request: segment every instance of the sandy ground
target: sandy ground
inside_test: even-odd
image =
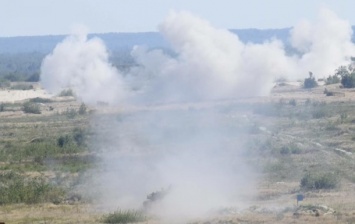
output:
[[[3,103],[13,103],[17,101],[20,101],[32,98],[40,97],[43,98],[49,98],[53,96],[49,94],[44,90],[42,89],[22,90],[6,90],[2,89],[1,91],[0,89],[0,102]]]

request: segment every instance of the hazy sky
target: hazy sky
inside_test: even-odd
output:
[[[131,32],[156,31],[158,26],[171,10],[187,10],[208,20],[217,27],[224,28],[281,28],[293,26],[298,21],[303,18],[312,19],[317,13],[320,7],[324,6],[336,12],[340,17],[348,20],[355,25],[355,0],[0,0],[0,36],[44,35],[49,34],[66,34],[71,32],[72,28],[80,24],[88,27],[90,32]]]

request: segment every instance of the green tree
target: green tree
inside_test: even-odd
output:
[[[355,86],[355,68],[353,62],[347,66],[341,66],[337,69],[336,70],[335,76],[340,76],[341,78],[341,83],[344,88],[354,88]]]
[[[339,83],[340,83],[341,80],[339,75],[336,74],[332,76],[329,75],[329,76],[326,80],[325,84],[328,85]]]

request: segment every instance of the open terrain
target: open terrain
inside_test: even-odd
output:
[[[207,102],[170,104],[125,108],[110,108],[104,105],[89,107],[79,102],[69,94],[61,96],[53,96],[46,94],[37,84],[31,90],[20,90],[0,89],[0,96],[0,193],[0,221],[7,223],[100,223],[107,213],[94,204],[96,200],[83,193],[82,189],[89,188],[84,181],[89,171],[99,166],[101,151],[95,143],[99,133],[93,132],[93,126],[105,125],[91,121],[91,117],[107,114],[128,114],[140,111],[151,113],[158,111],[174,111],[180,113],[199,113],[211,110],[218,111],[218,118],[230,131],[237,130],[240,136],[247,136],[242,143],[228,138],[229,144],[243,144],[243,156],[258,177],[255,183],[256,193],[241,203],[245,206],[226,207],[211,213],[210,217],[202,218],[191,223],[338,223],[355,223],[355,112],[355,91],[351,89],[343,89],[337,84],[305,90],[296,84],[281,83],[275,86],[270,96]],[[311,184],[312,178],[324,177],[322,183],[318,185]],[[26,102],[32,105],[36,110],[25,110]],[[305,198],[297,204],[296,198],[299,193]],[[331,97],[323,93],[325,87],[332,92]],[[159,223],[157,219],[151,218],[145,223]]]

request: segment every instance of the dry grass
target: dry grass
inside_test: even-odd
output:
[[[260,179],[257,188],[258,195],[245,203],[251,206],[240,210],[232,209],[222,214],[217,214],[207,220],[196,221],[192,223],[323,223],[355,223],[355,195],[353,191],[355,184],[354,161],[355,131],[355,117],[353,113],[355,94],[353,90],[339,89],[337,85],[327,86],[328,91],[335,91],[341,93],[334,96],[327,96],[323,93],[324,87],[321,86],[311,90],[304,90],[297,87],[284,86],[275,88],[270,97],[192,104],[159,105],[155,107],[141,108],[130,108],[130,110],[181,110],[207,108],[217,108],[225,112],[225,123],[232,121],[241,124],[246,116],[253,125],[242,123],[251,129],[246,134],[253,137],[247,144],[251,151],[250,162],[259,173]],[[74,128],[87,128],[89,124],[87,116],[81,116],[69,117],[65,112],[71,109],[78,110],[81,105],[70,98],[54,98],[52,102],[44,103],[41,107],[42,115],[25,114],[21,111],[20,102],[13,104],[10,111],[0,112],[0,150],[15,146],[24,147],[34,141],[57,139],[59,135],[70,134]],[[45,203],[30,205],[19,204],[11,205],[0,206],[0,220],[9,223],[98,223],[105,213],[94,209],[94,204],[82,202],[71,205],[63,203],[57,205]],[[318,172],[329,171],[337,173],[340,178],[338,187],[330,190],[300,190],[300,181],[305,172]],[[31,176],[43,175],[52,178],[56,175],[67,176],[70,180],[79,174],[75,170],[71,173],[61,169],[51,170],[44,166],[41,172],[36,168],[24,169],[24,175]],[[296,205],[296,195],[302,193],[306,197],[300,204],[306,207],[301,211]],[[334,210],[334,213],[325,212],[319,209],[317,205],[324,205]],[[109,110],[104,108],[104,113],[119,113],[121,109]],[[10,165],[9,161],[1,161],[0,169]],[[25,167],[26,160],[16,165]],[[289,152],[281,151],[285,146],[289,147]],[[297,153],[293,153],[294,146],[298,149]],[[64,161],[62,156],[56,161]],[[10,169],[18,168],[11,164]],[[41,94],[31,97],[43,97]],[[154,223],[157,221],[151,220],[147,223]],[[9,95],[18,93],[14,91]],[[79,157],[85,157],[85,153]]]
[[[0,212],[0,221],[4,221],[6,224],[33,223],[97,223],[101,216],[100,212],[96,211],[88,205],[81,204],[73,205],[65,205],[43,204],[31,205],[18,204],[14,205],[10,205],[2,206]]]

